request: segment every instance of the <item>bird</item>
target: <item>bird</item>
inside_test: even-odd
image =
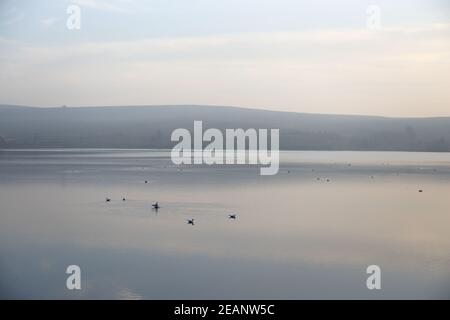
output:
[[[145,184],[149,183],[147,182],[149,181],[145,180]]]
[[[127,198],[123,197],[122,201],[126,201],[126,199]]]
[[[106,202],[110,202],[112,200],[110,198],[106,198]]]
[[[236,214],[229,214],[228,217],[230,219],[236,219]]]
[[[421,193],[424,191],[421,189],[417,190]]]
[[[187,225],[188,224],[194,225],[194,219],[188,219],[187,221]]]
[[[156,203],[152,204],[153,209],[158,210],[160,207],[157,201]]]

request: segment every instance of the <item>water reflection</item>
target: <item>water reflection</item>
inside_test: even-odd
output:
[[[0,153],[0,298],[103,298],[126,299],[203,298],[450,298],[450,215],[450,198],[450,158],[449,154],[305,152],[282,152],[280,174],[261,177],[258,168],[249,166],[197,166],[178,168],[170,162],[167,151],[71,150],[48,151],[4,151]],[[70,264],[78,264],[82,268],[83,290],[76,292],[65,290],[65,268]],[[367,291],[365,268],[371,264],[381,265],[383,274],[382,291]],[[238,220],[229,220],[230,213],[238,213]],[[162,207],[157,211],[151,209],[156,201]],[[187,225],[186,221],[195,218],[195,226]]]

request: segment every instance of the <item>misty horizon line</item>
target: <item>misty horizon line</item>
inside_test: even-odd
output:
[[[279,110],[271,109],[270,107],[266,108],[258,107],[251,107],[232,105],[206,104],[141,104],[119,105],[65,105],[49,106],[16,104],[0,103],[0,108],[4,107],[23,108],[49,109],[68,108],[74,109],[103,108],[132,108],[173,107],[177,108],[182,107],[220,108],[227,108],[241,110],[249,110],[267,112],[312,115],[334,116],[357,117],[368,117],[375,118],[396,119],[446,119],[450,118],[450,114],[442,116],[440,115],[424,116],[412,116],[390,115],[359,114],[345,113],[334,113],[310,112]]]
[[[320,150],[407,151],[450,152],[450,117],[418,118],[393,118],[378,116],[334,115],[304,113],[220,106],[179,105],[127,106],[69,107],[38,107],[6,105],[0,107],[0,147],[14,148],[33,147],[41,148],[50,147],[152,148],[161,149],[173,147],[170,137],[174,130],[180,128],[191,129],[196,120],[202,120],[207,128],[216,128],[223,131],[232,128],[239,128],[246,130],[251,128],[280,129],[280,150]]]

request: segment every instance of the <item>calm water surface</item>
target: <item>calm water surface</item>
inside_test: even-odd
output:
[[[53,298],[74,299],[95,298],[132,299],[231,299],[370,298],[450,298],[450,154],[363,152],[282,152],[280,173],[275,176],[260,176],[258,166],[176,166],[171,163],[168,152],[163,150],[63,150],[0,150],[0,298]],[[80,265],[82,272],[82,291],[66,290],[66,267],[72,264]],[[366,289],[366,267],[373,264],[380,265],[382,272],[382,290]],[[153,201],[159,201],[162,208],[157,212],[150,208]],[[187,218],[195,218],[195,226],[186,225]],[[237,220],[228,219],[228,213],[237,213]],[[113,199],[106,204],[105,197]]]

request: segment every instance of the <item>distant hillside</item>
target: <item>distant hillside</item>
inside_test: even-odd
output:
[[[200,106],[146,106],[59,108],[42,108],[1,105],[0,110],[0,148],[171,148],[175,144],[169,140],[174,128],[186,128],[192,130],[194,120],[203,120],[204,128],[280,128],[280,148],[287,150],[381,150],[450,152],[450,117],[434,118],[390,118],[366,116],[326,115],[268,111],[230,107]]]

